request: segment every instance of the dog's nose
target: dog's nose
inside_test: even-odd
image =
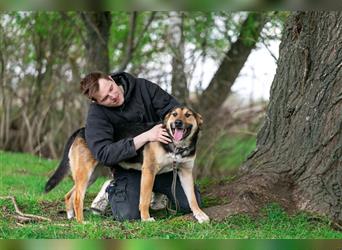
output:
[[[180,120],[176,120],[175,122],[175,126],[178,127],[182,127],[183,126],[183,122]]]

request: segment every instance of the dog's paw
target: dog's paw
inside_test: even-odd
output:
[[[196,218],[199,223],[209,222],[210,220],[208,216],[203,212],[202,211],[195,214],[194,212],[194,217]]]
[[[153,222],[156,220],[152,217],[148,217],[150,218],[142,219],[141,220],[141,221],[146,222]]]

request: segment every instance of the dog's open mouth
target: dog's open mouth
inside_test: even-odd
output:
[[[170,129],[172,130],[172,135],[175,141],[178,141],[176,142],[183,140],[189,133],[191,129],[192,128],[185,129],[175,128]]]

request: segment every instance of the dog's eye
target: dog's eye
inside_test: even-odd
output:
[[[175,117],[177,116],[177,113],[175,112],[171,114]]]
[[[187,118],[191,116],[191,114],[190,113],[186,113],[185,116],[186,118],[187,116]]]

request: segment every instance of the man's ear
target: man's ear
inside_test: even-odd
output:
[[[202,115],[198,114],[200,113],[195,113],[195,117],[199,128],[201,128],[203,123],[203,120]]]

